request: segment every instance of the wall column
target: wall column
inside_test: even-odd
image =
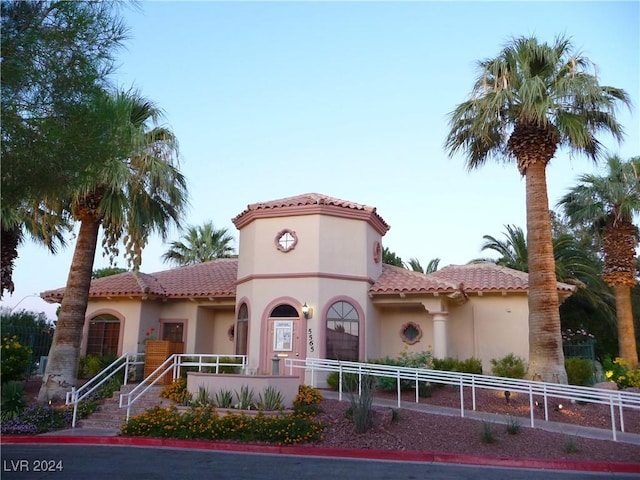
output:
[[[447,332],[447,320],[448,312],[439,312],[433,314],[433,357],[441,359],[448,357],[447,348],[447,341],[448,337]]]

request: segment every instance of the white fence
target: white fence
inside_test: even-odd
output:
[[[534,412],[536,406],[542,406],[544,410],[545,420],[549,419],[549,399],[609,405],[610,409],[613,440],[617,442],[616,411],[619,419],[620,431],[624,433],[624,409],[640,409],[640,394],[624,391],[617,391],[569,385],[513,379],[500,377],[434,370],[342,361],[309,358],[302,360],[286,358],[285,365],[292,375],[294,369],[304,369],[311,374],[311,386],[317,386],[317,372],[339,372],[339,399],[342,400],[344,374],[353,374],[358,376],[358,386],[360,394],[363,376],[383,377],[396,379],[397,389],[397,406],[401,408],[401,379],[413,382],[415,390],[415,402],[419,404],[419,383],[443,384],[459,387],[460,399],[460,416],[465,417],[464,396],[466,386],[471,390],[472,402],[472,409],[476,411],[476,390],[481,389],[503,391],[526,394],[529,398],[530,420],[531,427],[535,426]]]

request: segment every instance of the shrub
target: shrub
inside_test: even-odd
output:
[[[16,417],[25,409],[26,405],[24,398],[24,386],[19,382],[12,381],[4,385],[2,389],[1,417],[3,421],[7,419]]]
[[[191,400],[192,395],[188,392],[187,387],[187,382],[186,378],[181,378],[164,387],[159,396],[162,398],[166,398],[181,405],[187,405]]]
[[[293,403],[295,412],[315,414],[320,412],[319,404],[323,401],[323,397],[320,391],[308,385],[300,384],[298,393],[294,399]]]
[[[483,443],[491,444],[496,442],[496,440],[493,425],[490,421],[483,420],[481,425],[481,439]]]
[[[593,376],[594,372],[591,360],[575,357],[565,358],[565,367],[568,378],[568,383],[572,385],[588,386],[592,384]]]
[[[254,394],[253,389],[250,389],[248,385],[242,385],[240,391],[235,393],[238,401],[234,406],[234,408],[245,410],[249,410],[255,407],[254,398]]]
[[[492,368],[492,372],[495,376],[520,379],[524,378],[526,371],[523,357],[515,356],[512,352],[504,357],[497,359],[491,359]]]
[[[357,382],[350,382],[346,389],[349,396],[350,404],[350,415],[354,423],[356,433],[363,433],[369,428],[372,422],[372,411],[373,395],[376,383],[376,378],[368,375],[362,375],[360,387]]]
[[[56,408],[49,406],[36,405],[25,408],[21,414],[15,417],[2,422],[1,431],[2,434],[39,434],[71,426],[72,416],[72,410],[68,408]]]
[[[431,352],[427,351],[417,352],[412,352],[404,351],[399,354],[398,358],[394,359],[389,357],[385,357],[380,359],[371,360],[371,363],[393,366],[413,368],[423,368],[430,369],[434,367],[433,358]],[[395,391],[397,388],[397,379],[390,377],[377,377],[377,383],[378,387],[385,391]],[[400,389],[405,390],[415,388],[415,382],[410,380],[400,380]]]
[[[286,415],[265,416],[261,414],[251,417],[245,415],[231,414],[220,416],[214,407],[208,406],[196,408],[184,413],[179,412],[174,408],[169,409],[155,407],[140,415],[130,418],[129,422],[122,427],[122,434],[128,436],[144,436],[170,438],[266,442],[285,445],[320,441],[325,426],[309,415],[290,414]]]
[[[334,372],[329,373],[326,380],[328,385],[332,390],[337,391],[339,390],[339,372]],[[343,383],[343,387],[348,382],[357,381],[357,375],[352,373],[342,373]]]
[[[507,433],[514,435],[518,433],[519,433],[521,426],[520,422],[518,418],[507,414],[506,429]]]
[[[199,386],[198,391],[196,398],[192,400],[192,406],[196,407],[199,406],[206,406],[211,405],[211,401],[209,393],[207,389],[203,386]]]
[[[31,356],[32,351],[26,346],[21,344],[17,336],[4,337],[0,346],[1,351],[0,356],[0,381],[3,385],[9,382],[23,379],[26,375],[30,366]]]
[[[258,409],[263,410],[269,411],[282,410],[284,409],[283,400],[282,394],[272,386],[268,386],[263,393],[259,394],[258,403],[257,402]]]
[[[460,360],[450,357],[442,359],[433,358],[433,368],[437,370],[446,371],[475,374],[482,374],[482,363],[480,359],[473,357],[464,360]]]
[[[640,368],[633,370],[629,370],[627,362],[622,358],[618,357],[612,361],[610,357],[606,357],[603,362],[603,366],[607,380],[611,381],[616,383],[621,390],[628,387],[635,387],[640,388]]]

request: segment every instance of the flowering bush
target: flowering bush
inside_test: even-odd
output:
[[[27,372],[30,364],[32,350],[20,343],[18,337],[14,335],[11,337],[4,337],[0,346],[0,378],[3,385],[10,381],[19,380],[23,378]]]
[[[122,427],[122,434],[126,436],[145,436],[167,438],[247,441],[258,441],[285,445],[312,442],[321,440],[324,427],[322,423],[316,422],[312,416],[295,414],[268,416],[261,414],[250,416],[242,414],[227,414],[221,417],[214,406],[203,406],[181,413],[173,407],[169,409],[159,407],[155,407],[140,415],[130,418],[129,422]]]
[[[72,410],[68,408],[56,408],[49,406],[35,405],[25,408],[20,415],[2,422],[2,425],[0,430],[2,434],[37,434],[68,427],[72,424]]]
[[[162,398],[166,398],[175,402],[180,405],[187,405],[191,401],[192,397],[190,393],[187,389],[187,382],[186,378],[181,378],[164,387],[159,396]]]
[[[623,358],[617,357],[613,362],[609,356],[604,359],[603,365],[605,372],[605,376],[608,381],[615,382],[621,390],[628,387],[636,387],[640,388],[640,367],[634,370],[630,370],[626,361]]]
[[[313,415],[318,413],[321,411],[319,405],[323,398],[323,397],[320,391],[310,386],[303,384],[299,386],[299,391],[293,402],[295,412],[300,413],[305,413]]]

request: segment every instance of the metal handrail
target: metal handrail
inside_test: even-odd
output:
[[[541,405],[534,397],[541,397],[546,420],[548,421],[549,399],[556,398],[572,401],[610,405],[613,441],[617,441],[615,407],[618,408],[621,432],[624,432],[623,408],[640,409],[640,394],[634,392],[620,391],[578,386],[474,374],[376,364],[309,358],[304,360],[285,358],[285,367],[289,367],[291,375],[294,368],[303,368],[311,373],[311,386],[316,386],[315,371],[339,372],[339,400],[342,400],[343,385],[342,381],[344,373],[358,374],[358,386],[360,394],[362,375],[397,379],[397,407],[401,407],[401,397],[400,380],[415,381],[415,402],[419,403],[419,382],[446,384],[460,387],[460,415],[464,418],[464,387],[471,387],[472,399],[472,409],[476,411],[476,389],[500,390],[529,395],[530,413],[530,425],[534,428],[534,405]]]
[[[127,383],[129,370],[130,366],[141,365],[145,362],[137,360],[143,354],[124,354],[77,389],[74,386],[70,392],[66,392],[65,405],[73,405],[72,428],[75,428],[77,421],[77,411],[79,403],[87,398],[117,373],[124,369],[125,372],[123,381],[126,386]]]
[[[247,362],[247,355],[200,354],[173,354],[168,358],[128,393],[121,393],[119,401],[119,408],[126,408],[126,421],[129,421],[131,407],[153,386],[163,377],[172,371],[174,381],[180,377],[180,369],[187,367],[198,367],[198,371],[201,372],[203,368],[211,368],[215,366],[215,373],[219,373],[219,367],[224,366],[237,366],[242,368],[246,368]],[[220,362],[220,358],[242,359],[242,364]],[[216,362],[208,362],[204,360],[214,358]],[[199,361],[189,361],[196,356]]]

